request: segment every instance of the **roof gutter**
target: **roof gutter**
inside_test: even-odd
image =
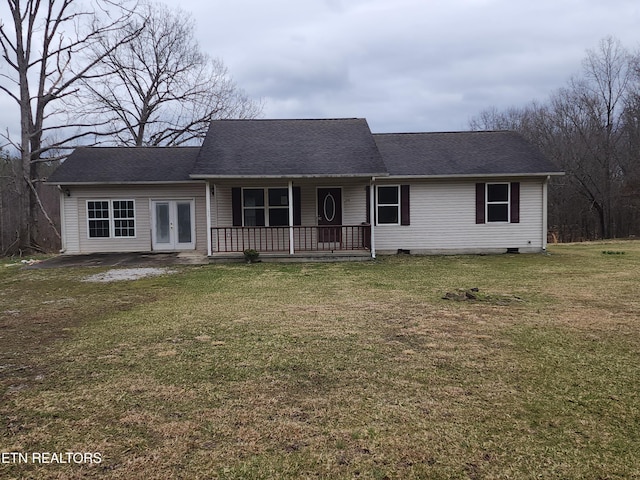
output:
[[[565,172],[542,172],[538,173],[507,173],[509,174],[501,173],[485,173],[463,174],[431,175],[388,175],[387,178],[392,179],[439,179],[460,178],[464,179],[488,177],[495,178],[521,178],[525,177],[530,178],[540,177],[559,176],[565,175]]]
[[[204,180],[194,179],[189,180],[163,181],[138,181],[130,182],[118,181],[101,181],[85,182],[63,181],[45,181],[44,184],[51,185],[65,185],[88,186],[102,186],[113,185],[117,186],[126,185],[163,185],[186,184],[193,184],[195,183],[200,184],[205,183]]]
[[[250,179],[254,180],[259,179],[296,179],[319,178],[365,178],[369,179],[373,176],[381,176],[388,177],[389,173],[369,173],[367,174],[304,174],[282,175],[217,175],[193,174],[189,176],[193,179],[199,179],[206,180],[219,179],[223,180],[232,179]]]

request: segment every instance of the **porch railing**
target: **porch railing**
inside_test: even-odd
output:
[[[362,225],[319,226],[245,227],[217,227],[211,228],[212,247],[214,253],[242,252],[247,249],[254,249],[261,253],[290,251],[290,228],[293,228],[294,252],[365,250],[370,249],[371,233],[371,227],[367,224]]]

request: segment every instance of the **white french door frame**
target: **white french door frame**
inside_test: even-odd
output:
[[[194,250],[196,246],[195,209],[195,198],[170,198],[168,199],[151,199],[150,204],[151,226],[152,250],[158,251]],[[190,207],[187,214],[184,209],[185,204]],[[188,242],[185,236],[188,232]]]

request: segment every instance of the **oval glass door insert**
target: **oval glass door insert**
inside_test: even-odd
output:
[[[325,220],[329,222],[333,221],[335,217],[336,211],[335,199],[331,193],[330,193],[325,196],[324,203],[324,212]]]

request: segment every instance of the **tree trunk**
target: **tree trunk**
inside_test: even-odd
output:
[[[31,245],[31,213],[32,209],[31,200],[32,199],[29,184],[31,177],[31,144],[32,118],[28,77],[28,60],[25,56],[24,48],[22,42],[21,22],[16,19],[16,28],[19,32],[16,53],[20,81],[21,151],[21,171],[16,180],[16,187],[18,192],[20,208],[18,235],[19,239],[17,247],[20,251],[28,250]]]

